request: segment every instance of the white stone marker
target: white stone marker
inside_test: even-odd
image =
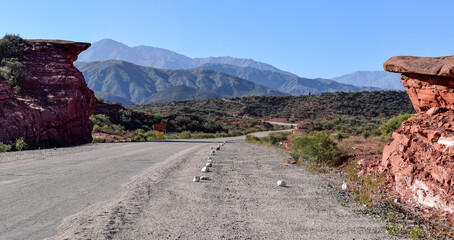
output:
[[[277,183],[277,185],[282,187],[286,187],[286,182],[283,180],[278,180]]]

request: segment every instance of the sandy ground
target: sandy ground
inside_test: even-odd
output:
[[[59,233],[50,239],[389,239],[382,225],[376,217],[358,214],[353,211],[357,206],[341,191],[332,187],[330,182],[304,170],[302,167],[293,165],[287,166],[282,163],[287,156],[284,150],[246,143],[242,140],[236,140],[225,145],[213,158],[212,172],[204,173],[200,171],[208,158],[211,144],[204,144],[146,170],[127,184],[110,200],[91,205],[80,212],[65,219],[59,229]],[[212,179],[196,183],[191,180],[197,175],[207,175]],[[276,182],[280,178],[287,182],[288,187],[277,187]]]

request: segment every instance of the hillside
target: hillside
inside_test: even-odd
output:
[[[219,73],[209,70],[196,71],[198,70],[168,70],[139,66],[128,62],[115,60],[101,62],[77,63],[76,66],[83,74],[90,89],[111,94],[126,99],[135,103],[140,103],[152,95],[158,92],[175,86],[182,85],[200,90],[207,91],[222,97],[259,96],[286,95],[285,94],[267,87],[236,77],[223,73]]]
[[[382,71],[358,71],[338,77],[333,78],[335,81],[346,84],[350,84],[358,86],[368,86],[380,88],[384,89],[397,90],[406,90],[400,82],[400,74]]]
[[[221,57],[191,58],[166,49],[159,48],[148,46],[140,46],[130,47],[122,43],[109,39],[104,39],[92,44],[90,48],[79,56],[78,61],[81,62],[86,62],[112,60],[121,60],[133,63],[138,65],[166,69],[191,69],[207,63],[218,63],[234,65],[244,67],[251,67],[263,70],[267,70],[277,72],[284,74],[293,75],[293,74],[281,70],[269,64],[264,63],[245,58]]]
[[[242,67],[226,64],[218,64],[208,63],[194,69],[197,70],[213,70],[217,72],[230,74],[231,75],[246,79],[255,83],[263,85],[282,92],[294,95],[318,94],[324,92],[331,92],[342,91],[346,92],[369,91],[380,90],[379,88],[367,87],[360,87],[347,84],[343,84],[332,80],[324,79],[309,79],[283,74],[277,72],[248,67]]]
[[[286,118],[291,121],[299,121],[307,119],[327,119],[341,115],[373,117],[380,117],[387,118],[401,114],[415,112],[406,92],[400,91],[377,91],[369,92],[365,91],[348,93],[344,92],[332,93],[324,93],[316,95],[288,96],[281,96],[229,98],[192,100],[149,104],[133,106],[131,108],[165,115],[172,113],[183,112],[204,115],[209,115],[228,116],[237,115],[241,116],[245,115],[255,118]]]
[[[207,91],[199,90],[186,86],[181,85],[172,87],[154,94],[143,101],[143,103],[167,102],[183,100],[207,99],[215,98],[219,98],[220,96]]]

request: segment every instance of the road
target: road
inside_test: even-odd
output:
[[[328,187],[325,181],[301,168],[282,164],[285,154],[272,148],[243,143],[243,137],[236,137],[213,157],[215,162],[214,171],[206,174],[212,179],[201,183],[192,183],[192,176],[201,174],[200,169],[205,163],[211,146],[215,146],[221,139],[133,143],[109,143],[67,148],[9,153],[0,153],[0,239],[153,239],[306,239],[383,239],[387,237],[376,219],[355,214],[351,209],[356,207],[343,198],[341,205],[336,191]],[[284,178],[290,183],[288,188],[276,188],[275,181],[279,178]],[[268,133],[256,133],[262,136]]]
[[[158,163],[165,161],[201,144],[209,144],[204,141],[185,141],[183,142],[114,143],[81,146],[80,147],[5,153],[0,153],[0,239],[41,239],[52,236],[60,222],[66,217],[80,211],[89,205],[109,198],[118,191],[122,184],[126,183],[145,169]]]

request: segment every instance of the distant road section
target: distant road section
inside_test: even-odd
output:
[[[269,123],[272,124],[286,126],[295,126],[298,124],[296,123],[286,123],[278,122],[268,121],[264,121]]]

